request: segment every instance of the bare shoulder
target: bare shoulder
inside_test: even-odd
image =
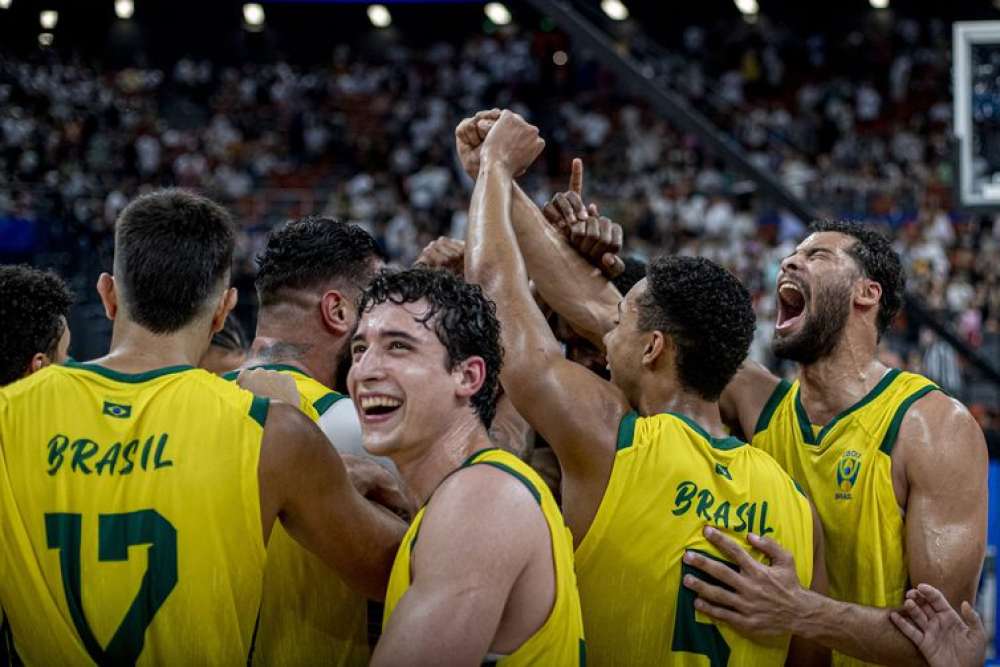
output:
[[[967,408],[959,401],[940,391],[931,391],[915,401],[902,418],[893,452],[894,456],[898,453],[903,457],[909,474],[925,472],[938,476],[942,471],[958,469],[969,470],[986,466],[987,453],[984,435],[981,428]]]
[[[538,498],[539,489],[534,489],[511,473],[488,464],[481,463],[458,470],[445,480],[434,494],[427,507],[420,531],[419,545],[433,545],[438,549],[446,549],[465,558],[475,556],[480,568],[493,568],[500,560],[507,566],[522,568],[530,556],[534,542],[547,536],[547,529]],[[419,548],[415,558],[419,561],[422,555]]]

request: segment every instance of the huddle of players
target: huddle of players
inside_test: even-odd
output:
[[[570,188],[541,211],[515,183],[545,147],[536,129],[515,114],[492,109],[462,122],[456,132],[459,159],[475,182],[465,247],[444,247],[424,262],[456,269],[383,272],[374,242],[358,228],[319,218],[293,222],[273,234],[260,261],[258,333],[236,383],[195,368],[237,299],[228,282],[234,234],[226,211],[201,197],[174,190],[145,195],[126,207],[117,222],[114,274],[100,277],[98,291],[114,327],[110,353],[92,363],[63,362],[68,344],[64,299],[37,348],[6,377],[30,376],[0,391],[0,594],[7,650],[27,664],[154,661],[371,664],[774,664],[881,663],[975,664],[982,661],[983,628],[966,603],[960,617],[949,604],[973,599],[985,548],[986,456],[982,434],[965,409],[920,376],[888,369],[876,359],[877,341],[899,308],[903,282],[898,258],[885,239],[852,223],[821,223],[780,267],[774,351],[802,365],[791,385],[744,361],[756,324],[747,291],[730,273],[703,258],[663,257],[623,297],[605,275],[620,270],[620,232],[581,201],[582,169],[576,162]],[[490,436],[523,437],[522,417],[554,449],[561,467],[562,509],[538,474]],[[606,355],[610,382],[566,359],[528,284],[529,275],[544,302]],[[382,637],[370,655],[365,634],[365,598],[385,599]],[[357,423],[367,453],[390,459],[407,492],[394,488],[391,474],[357,451]],[[408,526],[385,506],[405,515],[410,499],[418,509]]]

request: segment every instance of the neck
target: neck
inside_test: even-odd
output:
[[[420,506],[425,505],[439,485],[467,459],[475,452],[493,446],[485,428],[477,416],[470,411],[469,415],[459,419],[451,420],[444,431],[425,441],[413,443],[404,450],[391,456],[399,471],[400,475],[408,487],[418,498]]]
[[[341,337],[332,335],[316,336],[314,332],[290,331],[281,327],[271,326],[263,317],[250,350],[246,366],[266,364],[285,364],[299,368],[324,385],[332,388],[335,383],[339,360],[344,341]],[[285,321],[300,321],[295,319]]]
[[[800,396],[807,413],[814,422],[824,424],[862,398],[881,380],[888,368],[876,358],[877,342],[875,336],[868,332],[853,332],[847,329],[831,353],[813,363],[799,365]]]
[[[107,355],[94,361],[99,364],[121,372],[134,373],[175,365],[186,365],[197,366],[210,343],[211,336],[208,325],[202,322],[193,323],[177,332],[166,334],[156,334],[133,322],[119,316],[114,323],[110,349]]]
[[[729,435],[722,422],[720,411],[717,402],[707,400],[692,392],[686,391],[675,384],[669,386],[661,381],[657,383],[655,377],[650,377],[649,385],[643,388],[636,407],[641,416],[649,416],[669,412],[683,415],[693,420],[714,437],[723,437]]]

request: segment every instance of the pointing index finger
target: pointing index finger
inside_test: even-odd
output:
[[[582,197],[583,171],[583,165],[582,160],[578,158],[574,158],[572,161],[570,182],[569,187],[570,191],[574,192]]]

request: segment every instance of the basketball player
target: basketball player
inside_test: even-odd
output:
[[[363,454],[358,420],[349,399],[333,388],[349,364],[349,337],[357,323],[356,300],[382,262],[375,240],[362,228],[323,217],[307,217],[284,224],[269,234],[263,253],[259,256],[256,283],[259,306],[256,335],[243,368],[271,370],[289,375],[297,386],[300,410],[318,425],[341,453]],[[368,639],[367,599],[352,589],[316,556],[308,552],[277,525],[269,543],[259,626],[253,660],[263,665],[367,665],[371,656]]]
[[[68,356],[70,334],[67,319],[72,297],[64,282],[54,274],[22,265],[0,266],[0,321],[4,322],[0,330],[0,387],[33,373],[53,363],[64,363]],[[4,611],[0,606],[0,665],[8,664],[11,651],[8,626]]]
[[[502,354],[494,307],[480,291],[445,271],[420,268],[378,276],[363,296],[358,329],[352,340],[353,363],[347,381],[362,425],[365,447],[373,454],[391,457],[422,506],[403,540],[394,564],[386,599],[383,634],[373,656],[373,665],[473,665],[487,660],[506,665],[579,665],[584,659],[583,628],[573,569],[572,542],[554,499],[536,473],[514,455],[492,446],[488,433],[494,414]]]
[[[319,430],[294,407],[262,398],[195,367],[236,301],[235,289],[227,288],[235,236],[228,214],[214,203],[185,191],[167,190],[140,197],[123,210],[116,224],[114,272],[100,276],[97,289],[114,326],[110,354],[92,363],[51,366],[0,392],[0,565],[0,602],[8,613],[14,648],[27,664],[135,663],[139,661],[169,664],[230,664],[248,659],[259,606],[266,545],[275,519],[365,595],[381,597],[403,523],[356,494],[336,453]]]
[[[795,383],[780,381],[758,365],[747,365],[727,390],[722,403],[757,447],[772,454],[804,487],[816,506],[825,528],[831,599],[799,590],[787,575],[787,561],[773,542],[766,545],[784,566],[742,572],[738,582],[739,597],[731,598],[720,590],[698,589],[706,600],[735,608],[732,612],[713,607],[707,613],[748,632],[787,619],[795,633],[835,649],[835,664],[920,662],[920,654],[890,620],[890,609],[902,605],[909,582],[937,586],[954,605],[974,599],[985,552],[987,508],[987,454],[983,433],[967,409],[922,376],[885,367],[877,357],[877,343],[901,306],[904,282],[899,258],[885,237],[853,223],[831,222],[814,224],[813,231],[781,265],[777,285],[778,312],[773,341],[775,354],[801,364]]]
[[[797,581],[822,587],[820,540],[808,501],[770,457],[725,434],[716,399],[747,354],[755,322],[748,293],[732,275],[705,259],[664,258],[651,263],[647,277],[631,289],[620,305],[617,325],[605,338],[612,383],[565,359],[531,296],[511,219],[513,179],[538,155],[538,130],[507,110],[491,128],[481,149],[481,165],[470,209],[465,271],[497,302],[508,358],[501,378],[516,407],[557,452],[563,472],[563,498],[567,521],[577,543],[576,564],[590,654],[594,664],[683,664],[701,655],[721,664],[782,664],[789,650],[789,637],[758,643],[747,640],[726,627],[704,622],[695,614],[694,597],[682,584],[682,579],[697,574],[680,561],[686,549],[719,557],[701,533],[707,525],[734,536],[752,532],[773,534],[792,546],[798,559]],[[564,253],[555,263],[578,268],[586,262],[574,253]]]
[[[59,364],[67,360],[70,341],[70,332],[67,320],[72,297],[64,282],[54,273],[41,271],[24,265],[0,265],[0,338],[0,387],[54,363]]]
[[[796,588],[792,571],[786,566],[780,579],[790,590],[777,590],[778,574],[762,566],[743,573],[738,584],[755,572],[760,587],[739,596],[740,614],[714,607],[711,613],[736,628],[789,630],[833,648],[836,664],[920,662],[916,649],[891,623],[889,608],[901,606],[908,582],[933,584],[954,604],[974,598],[985,547],[986,515],[986,450],[981,430],[966,409],[924,377],[884,367],[876,358],[877,341],[902,305],[903,279],[899,258],[884,237],[853,223],[821,223],[782,264],[778,282],[779,313],[773,343],[776,354],[800,362],[799,380],[784,383],[759,366],[747,361],[723,393],[720,403],[725,419],[773,457],[803,486],[815,504],[826,533],[826,558],[832,598],[816,596]],[[527,265],[544,297],[562,315],[595,340],[612,326],[616,293],[606,281],[585,269],[548,271],[551,239],[538,237]],[[709,600],[737,601],[695,580],[695,588]],[[717,533],[712,539],[722,549],[737,554],[738,546]],[[774,540],[759,542],[788,565]],[[699,566],[712,567],[693,555]]]

